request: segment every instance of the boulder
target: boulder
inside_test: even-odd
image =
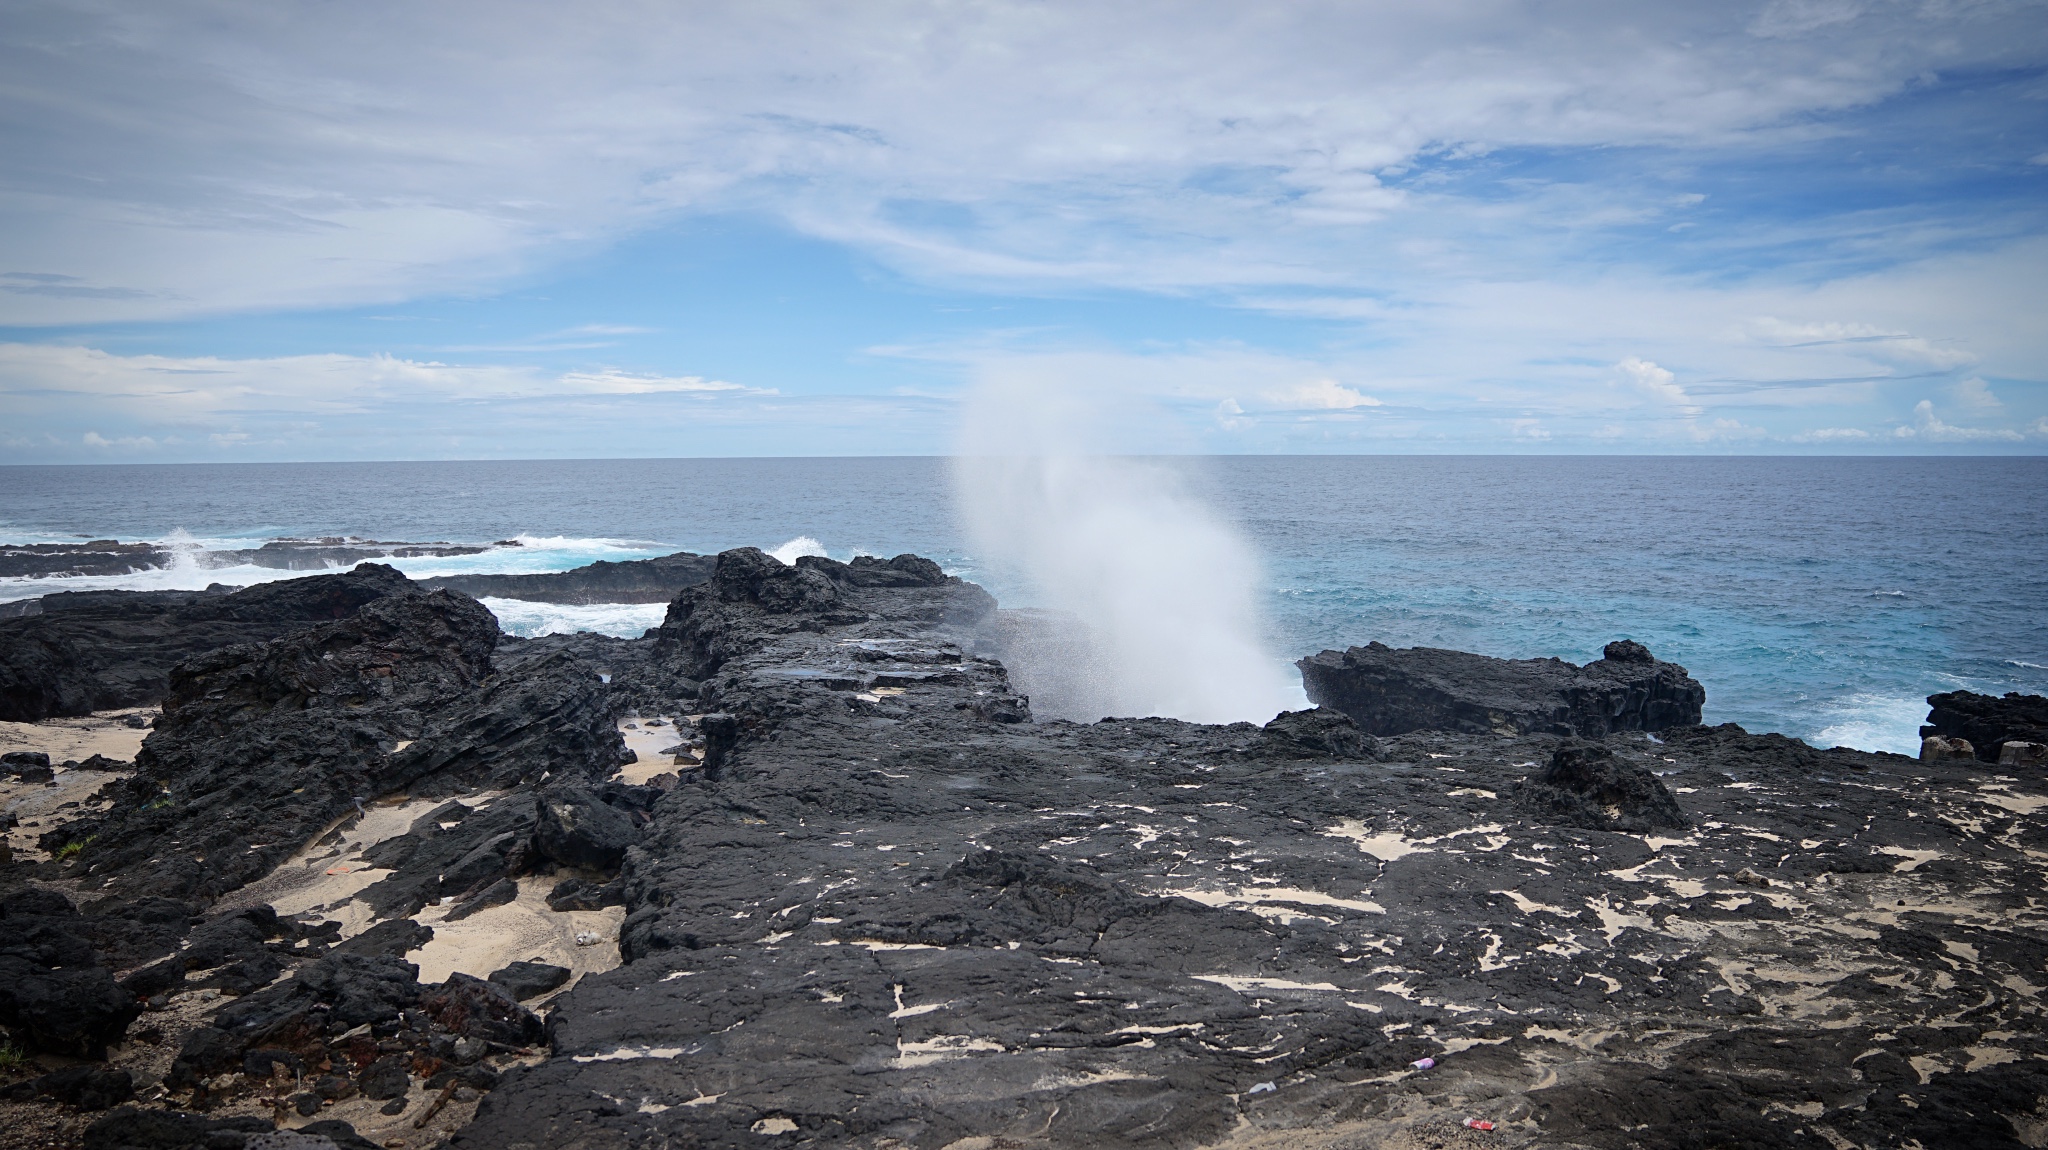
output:
[[[36,751],[17,751],[0,754],[0,774],[20,775],[30,771],[40,771],[46,774],[51,770],[51,761],[47,753]]]
[[[1975,749],[1968,740],[1937,735],[1923,737],[1919,757],[1924,762],[1938,762],[1975,758]]]
[[[1270,758],[1373,758],[1377,749],[1376,740],[1362,733],[1355,722],[1341,711],[1323,707],[1308,710],[1282,713],[1264,726],[1257,747],[1259,753]]]
[[[1658,661],[1641,645],[1624,639],[1608,645],[1602,659],[1581,667],[1558,659],[1505,660],[1463,652],[1431,648],[1393,649],[1377,642],[1343,651],[1327,650],[1297,662],[1310,700],[1348,714],[1365,733],[1381,738],[1421,730],[1503,735],[1546,734],[1598,738],[1617,731],[1657,731],[1700,723],[1705,689],[1679,665]]]
[[[1998,762],[2002,766],[2026,767],[2048,765],[2048,743],[2034,742],[2009,739],[2001,745]]]
[[[2048,744],[2048,697],[2012,692],[2000,697],[1961,691],[1929,695],[1930,712],[1927,723],[1919,729],[1923,739],[1932,735],[1968,742],[1980,762],[2000,763],[2002,746],[2008,741]]]
[[[98,1060],[140,1012],[140,1004],[117,984],[111,972],[99,963],[98,953],[86,934],[87,922],[66,897],[53,891],[27,887],[0,897],[0,1023],[14,1044],[27,1050]]]
[[[582,787],[554,787],[538,794],[535,845],[541,854],[566,866],[606,871],[615,871],[623,860],[627,848],[637,843],[640,834],[631,817],[607,804]]]
[[[23,1101],[43,1096],[85,1110],[105,1110],[130,1101],[134,1095],[134,1082],[130,1071],[86,1064],[62,1069],[19,1083],[0,1091],[0,1097]]]
[[[572,974],[568,968],[536,961],[528,962],[513,962],[489,975],[488,981],[502,988],[516,999],[522,1002],[554,990],[568,982]]]
[[[1539,822],[1597,830],[1643,833],[1656,829],[1679,829],[1690,825],[1673,795],[1651,771],[1623,760],[1603,745],[1567,739],[1557,747],[1546,766],[1533,778],[1520,785],[1515,793],[1519,804]]]

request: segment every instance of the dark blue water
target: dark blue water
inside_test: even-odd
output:
[[[2048,691],[2048,459],[1229,457],[1187,461],[1196,485],[1264,554],[1275,647],[1297,653],[1367,641],[1448,646],[1511,657],[1593,658],[1607,639],[1629,636],[1691,669],[1709,688],[1709,719],[1873,749],[1912,750],[1927,693],[1951,689]],[[105,537],[158,540],[183,531],[205,543],[307,533],[472,542],[527,536],[529,548],[408,570],[541,569],[670,550],[782,545],[808,535],[830,553],[920,551],[973,579],[978,573],[952,513],[946,461],[935,459],[795,459],[0,468],[0,533],[14,539]],[[0,588],[7,599],[50,588]]]

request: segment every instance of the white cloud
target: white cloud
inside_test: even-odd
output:
[[[1264,397],[1270,402],[1281,407],[1335,410],[1382,406],[1382,401],[1328,378],[1321,378],[1306,383],[1267,392]]]
[[[0,204],[1,321],[48,324],[354,303],[496,284],[564,251],[604,243],[681,212],[758,211],[933,277],[1078,280],[1136,286],[1352,284],[1364,267],[1415,271],[1474,258],[1486,245],[1449,242],[1462,229],[1504,240],[1538,220],[1617,223],[1690,208],[1660,192],[1639,203],[1624,189],[1518,190],[1518,201],[1460,202],[1444,187],[1396,188],[1389,179],[1431,159],[1534,147],[1725,147],[1742,140],[1812,137],[1812,118],[1881,101],[1933,69],[1981,73],[2040,65],[2039,6],[2020,0],[1954,5],[1775,3],[1753,18],[1742,5],[1598,5],[1539,9],[1489,0],[1429,5],[1321,0],[1275,8],[1227,3],[1052,5],[1006,0],[974,5],[554,5],[525,0],[275,6],[240,0],[139,5],[86,0],[16,7],[0,55],[8,74],[10,180]],[[1377,225],[1400,220],[1397,253]]]
[[[1868,442],[1874,438],[1870,432],[1860,428],[1828,427],[1797,433],[1790,437],[1792,442],[1806,443]]]
[[[1689,418],[1699,415],[1703,411],[1677,382],[1674,373],[1652,362],[1631,355],[1619,362],[1615,368],[1630,385],[1648,395],[1669,404],[1675,412]]]
[[[2011,429],[1992,429],[1961,427],[1947,424],[1938,417],[1930,400],[1922,399],[1913,408],[1913,423],[1900,425],[1894,429],[1894,437],[1901,439],[1916,439],[1940,443],[1981,442],[2018,442],[2024,439],[2023,432]]]
[[[1986,381],[1979,377],[1971,376],[1957,382],[1953,389],[1957,401],[1966,407],[1979,412],[1990,412],[2002,409],[2005,404],[1990,390]]]

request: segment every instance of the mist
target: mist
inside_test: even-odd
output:
[[[965,405],[953,475],[959,513],[983,577],[1013,601],[1020,597],[1035,609],[1005,617],[1000,645],[1017,687],[1029,694],[1038,717],[1091,721],[1107,716],[1163,716],[1202,722],[1266,721],[1280,711],[1307,705],[1293,670],[1269,649],[1259,601],[1263,575],[1254,550],[1238,530],[1202,503],[1182,462],[1107,454],[1120,429],[1145,414],[1121,407],[1114,397],[1086,394],[1053,380],[1015,379],[983,383]]]

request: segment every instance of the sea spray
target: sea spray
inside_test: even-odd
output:
[[[1097,453],[1108,432],[1105,407],[1058,388],[991,384],[980,389],[967,404],[954,476],[958,505],[980,567],[1042,608],[1033,625],[1008,630],[1004,654],[1040,716],[1091,720],[1110,715],[1165,716],[1205,722],[1264,721],[1304,700],[1286,665],[1268,651],[1257,596],[1262,574],[1250,545],[1191,492],[1184,474],[1173,463]]]

